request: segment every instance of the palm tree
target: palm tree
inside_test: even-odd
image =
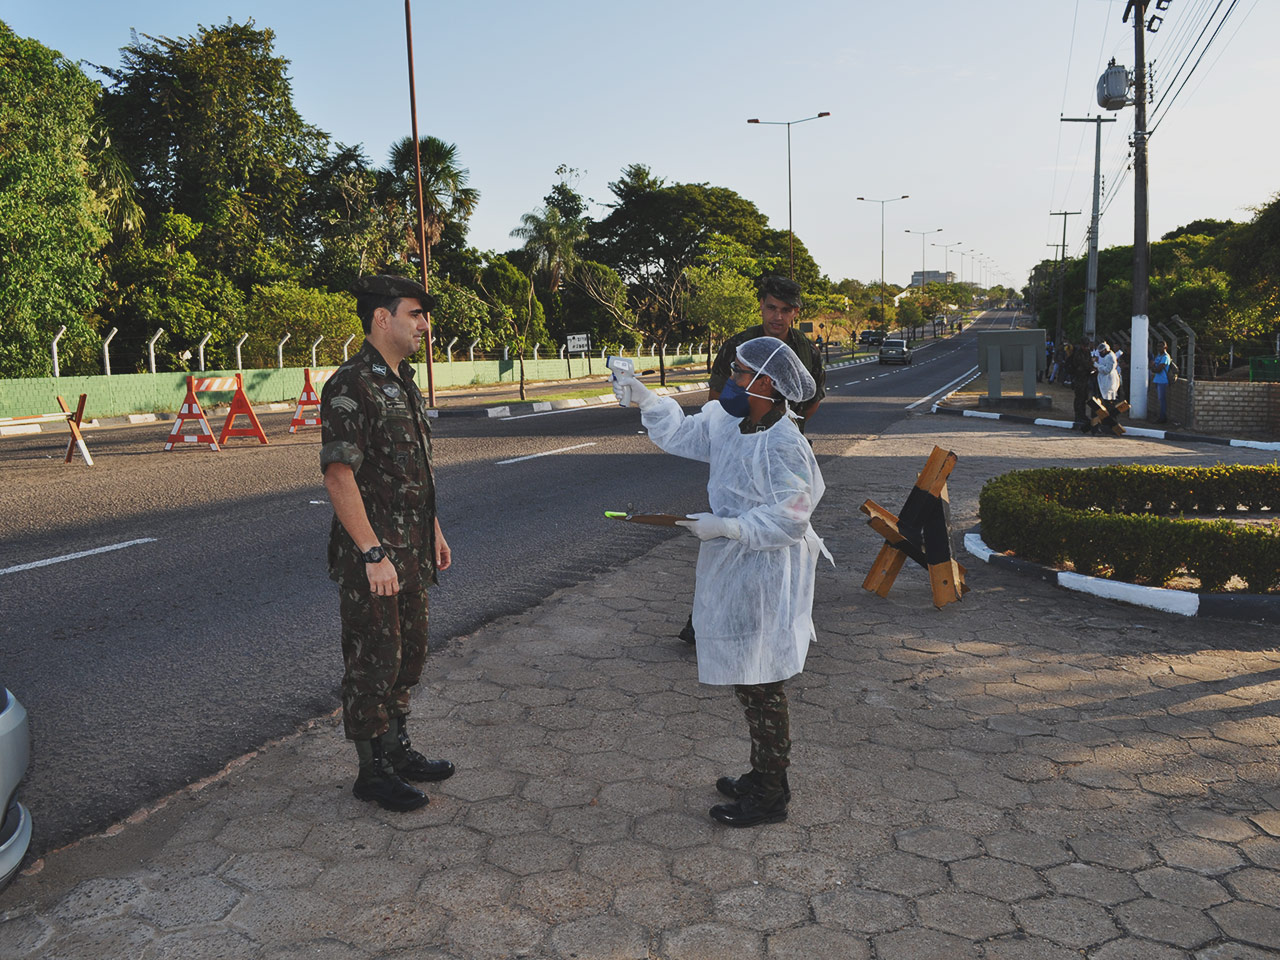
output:
[[[457,147],[430,135],[420,139],[419,148],[422,176],[422,199],[426,250],[422,251],[424,276],[429,276],[432,246],[439,241],[448,222],[466,221],[479,201],[479,190],[466,186],[470,170],[458,166]],[[412,137],[405,137],[393,145],[390,155],[393,197],[411,211],[417,201],[413,142]],[[409,245],[412,250],[417,248],[416,239]]]
[[[565,217],[557,207],[550,206],[521,216],[521,225],[510,232],[512,236],[525,240],[524,250],[531,255],[534,269],[545,272],[549,275],[548,291],[553,295],[557,292],[562,281],[572,269],[576,261],[574,246],[586,237],[586,230],[581,220]]]

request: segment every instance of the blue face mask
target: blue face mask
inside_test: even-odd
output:
[[[749,403],[749,395],[746,389],[738,385],[734,380],[730,378],[726,383],[718,398],[721,405],[725,412],[734,417],[745,417],[750,413]]]

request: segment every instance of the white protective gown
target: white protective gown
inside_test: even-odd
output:
[[[802,671],[813,632],[812,609],[816,564],[820,553],[830,556],[808,521],[825,488],[813,451],[792,420],[786,417],[765,430],[745,435],[739,431],[740,420],[725,412],[718,401],[709,401],[697,415],[686,416],[677,401],[668,397],[641,414],[652,441],[666,452],[710,463],[708,494],[712,514],[739,519],[742,539],[716,538],[702,542],[697,563],[693,616],[700,683],[721,685],[770,683],[790,678]]]
[[[1109,351],[1108,353],[1100,355],[1096,364],[1099,390],[1103,399],[1110,400],[1116,399],[1120,388],[1121,376],[1118,366],[1116,353]]]

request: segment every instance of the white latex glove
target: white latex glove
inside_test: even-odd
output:
[[[699,513],[688,515],[688,519],[676,521],[676,525],[685,527],[698,538],[703,541],[716,538],[741,539],[741,531],[739,521],[735,518],[720,517],[710,513]]]
[[[612,387],[615,396],[620,403],[624,402],[624,397],[629,392],[629,400],[636,404],[642,411],[658,403],[660,399],[658,395],[651,391],[637,378],[633,376],[621,376],[614,379]]]

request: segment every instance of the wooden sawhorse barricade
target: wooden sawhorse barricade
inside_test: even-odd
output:
[[[868,524],[886,540],[862,586],[885,598],[908,557],[928,570],[935,608],[960,600],[970,589],[965,582],[965,568],[953,558],[951,546],[949,502],[946,483],[957,459],[954,453],[935,447],[909,494],[900,514],[896,516],[870,499],[859,508],[870,517]]]
[[[94,462],[89,452],[80,428],[82,423],[87,394],[80,394],[76,410],[70,410],[62,396],[55,396],[61,412],[17,417],[0,417],[0,427],[22,427],[33,424],[32,430],[14,430],[18,433],[38,432],[40,423],[65,422],[70,430],[71,436],[68,442],[64,463],[71,463],[75,449],[79,450],[86,465],[93,466]]]
[[[1129,410],[1130,406],[1127,401],[1119,400],[1104,400],[1094,395],[1090,401],[1095,409],[1090,422],[1091,428],[1097,428],[1108,427],[1115,436],[1122,436],[1126,434],[1124,427],[1118,422],[1118,417]]]
[[[238,373],[233,377],[205,378],[186,377],[187,393],[164,448],[168,452],[177,444],[190,443],[204,444],[217,453],[229,437],[256,437],[262,445],[269,444],[265,434],[249,403],[243,387],[242,375]],[[233,392],[234,394],[219,438],[215,440],[205,414],[197,397],[198,392]],[[186,422],[199,423],[199,432],[188,434],[183,427]],[[247,416],[249,426],[237,427],[233,424],[238,416]]]

